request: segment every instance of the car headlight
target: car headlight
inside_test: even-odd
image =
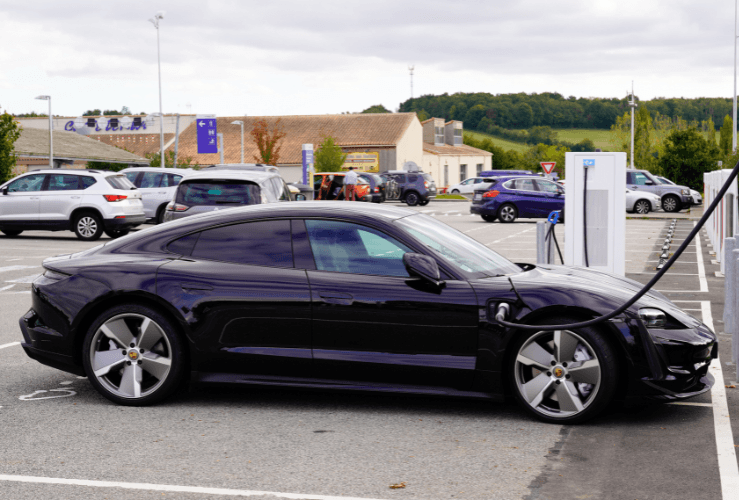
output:
[[[686,189],[682,189],[681,192],[682,195],[690,195],[690,190]]]
[[[646,328],[661,328],[665,326],[667,317],[665,313],[659,309],[653,308],[643,308],[639,310],[640,318],[644,321]]]

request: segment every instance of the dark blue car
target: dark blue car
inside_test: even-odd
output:
[[[485,221],[492,222],[498,219],[504,223],[511,223],[519,217],[528,218],[546,218],[552,211],[563,210],[565,201],[564,188],[555,182],[542,178],[518,175],[516,176],[496,177],[485,183],[483,188],[475,190],[470,212],[481,215]]]

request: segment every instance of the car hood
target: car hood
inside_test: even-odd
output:
[[[501,298],[501,287],[511,288],[508,279],[513,283],[517,292],[529,308],[533,310],[554,305],[588,308],[599,314],[606,314],[621,306],[635,295],[644,285],[624,277],[587,268],[573,266],[539,265],[531,270],[510,276],[475,280],[472,284],[478,294],[490,296],[490,292]],[[679,308],[663,295],[652,289],[627,310],[635,316],[640,308],[651,307],[660,309],[689,327],[698,327],[702,323]]]

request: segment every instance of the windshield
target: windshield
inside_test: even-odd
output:
[[[231,204],[253,205],[261,203],[260,189],[258,185],[250,182],[223,180],[205,181],[181,182],[177,195],[176,202],[182,204],[190,206],[197,205],[208,205]]]
[[[507,259],[480,243],[457,230],[429,216],[422,214],[409,216],[395,221],[427,247],[431,249],[441,258],[455,267],[467,272],[480,273],[485,276],[498,276],[522,272],[521,268]]]

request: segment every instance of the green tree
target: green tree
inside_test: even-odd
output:
[[[469,109],[465,116],[464,121],[466,127],[472,129],[477,129],[480,122],[486,115],[486,111],[483,105],[479,104]]]
[[[534,115],[533,111],[531,107],[528,103],[521,102],[515,106],[513,114],[517,126],[521,128],[527,128],[531,127],[533,123]]]
[[[342,149],[336,144],[335,139],[331,136],[324,136],[323,140],[314,155],[314,167],[317,172],[335,172],[340,170],[346,160],[347,154],[343,153]]]
[[[553,171],[558,173],[560,178],[564,178],[565,157],[565,153],[570,151],[568,147],[559,145],[555,145],[537,144],[529,149],[523,156],[523,162],[526,166],[524,167],[533,171],[542,171],[540,162],[557,162]]]
[[[391,111],[386,108],[382,104],[378,104],[376,105],[370,106],[370,107],[362,111],[361,113],[391,113]]]
[[[174,164],[174,151],[172,150],[165,151],[165,168],[192,168],[193,158],[191,157],[183,157],[178,155],[177,160],[177,165]],[[158,151],[144,155],[147,159],[151,160],[149,166],[154,167],[161,167],[161,155]]]
[[[659,164],[662,174],[677,184],[688,186],[697,190],[703,190],[703,173],[717,168],[717,161],[720,156],[719,148],[705,139],[699,131],[693,128],[685,130],[675,130],[666,138],[664,152],[659,159]]]
[[[655,161],[653,145],[651,140],[654,130],[651,117],[646,105],[642,103],[635,115],[634,148],[634,163],[635,167],[644,169],[653,170],[655,166]]]
[[[13,169],[16,165],[16,157],[14,153],[14,143],[20,136],[22,129],[19,123],[15,121],[11,115],[6,112],[0,115],[0,184],[10,179],[12,175]]]
[[[723,154],[728,154],[732,150],[733,138],[733,122],[732,118],[727,115],[724,118],[723,124],[720,130],[719,148]]]
[[[418,120],[422,122],[428,120],[430,117],[426,110],[422,110],[418,112],[417,111]]]

